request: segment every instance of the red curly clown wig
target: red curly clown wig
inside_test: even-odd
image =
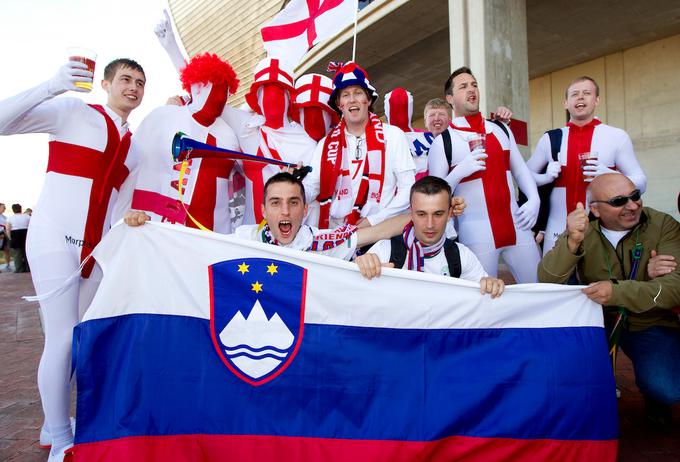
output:
[[[206,53],[195,55],[181,71],[180,78],[184,90],[190,92],[191,86],[198,83],[203,84],[211,83],[214,85],[226,84],[229,89],[229,94],[233,94],[237,91],[239,84],[236,74],[231,65],[216,55],[206,52]]]

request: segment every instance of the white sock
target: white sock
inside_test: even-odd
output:
[[[52,445],[51,454],[57,454],[61,452],[69,446],[73,444],[74,440],[72,432],[70,422],[68,425],[56,427],[54,428],[50,427],[50,431],[52,438]]]

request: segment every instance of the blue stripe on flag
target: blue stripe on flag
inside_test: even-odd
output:
[[[414,329],[388,329],[306,324],[301,347],[291,366],[271,382],[255,388],[236,377],[219,359],[211,341],[209,320],[190,317],[138,314],[87,321],[77,328],[78,420],[77,444],[136,435],[235,434],[323,437],[328,438],[429,441],[454,435],[531,439],[606,440],[618,438],[618,428],[614,382],[603,328],[479,329],[432,330]]]

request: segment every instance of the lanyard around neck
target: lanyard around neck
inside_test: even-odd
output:
[[[627,279],[631,280],[635,280],[636,278],[638,269],[642,254],[643,248],[643,244],[639,240],[639,227],[636,231],[636,238],[635,236],[636,243],[634,247],[632,252],[631,265],[631,269]],[[603,240],[603,254],[607,267],[610,279],[615,279],[613,273],[612,266],[610,263],[606,245],[608,241],[604,241],[601,234],[601,240]],[[624,237],[622,240],[626,238]]]

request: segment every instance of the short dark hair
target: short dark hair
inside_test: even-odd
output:
[[[411,201],[414,193],[421,193],[430,196],[439,194],[443,191],[447,193],[450,199],[452,192],[451,186],[446,181],[441,178],[429,175],[421,178],[413,184],[411,188],[409,201]]]
[[[120,58],[112,61],[105,67],[104,74],[104,80],[111,82],[113,79],[118,69],[122,67],[127,67],[137,71],[143,74],[146,79],[145,73],[142,66],[135,61],[131,59],[124,58]]]
[[[271,177],[265,184],[264,188],[263,201],[263,205],[266,201],[268,189],[270,185],[278,183],[287,183],[297,185],[299,186],[302,198],[304,203],[306,203],[305,191],[304,186],[301,180],[290,173],[286,172],[279,172]]]
[[[464,74],[468,74],[474,77],[474,75],[469,67],[463,66],[454,71],[450,76],[446,82],[444,89],[445,95],[452,95],[453,91],[452,90],[452,85],[453,79],[459,75]]]
[[[595,87],[596,91],[596,95],[598,98],[600,93],[599,86],[596,81],[592,78],[588,76],[582,76],[575,79],[570,82],[565,90],[565,99],[568,98],[568,91],[570,87],[576,83],[584,81],[589,81],[593,83]]]
[[[12,209],[13,213],[17,214],[22,212],[22,207],[21,205],[17,203],[18,204],[12,204]]]

